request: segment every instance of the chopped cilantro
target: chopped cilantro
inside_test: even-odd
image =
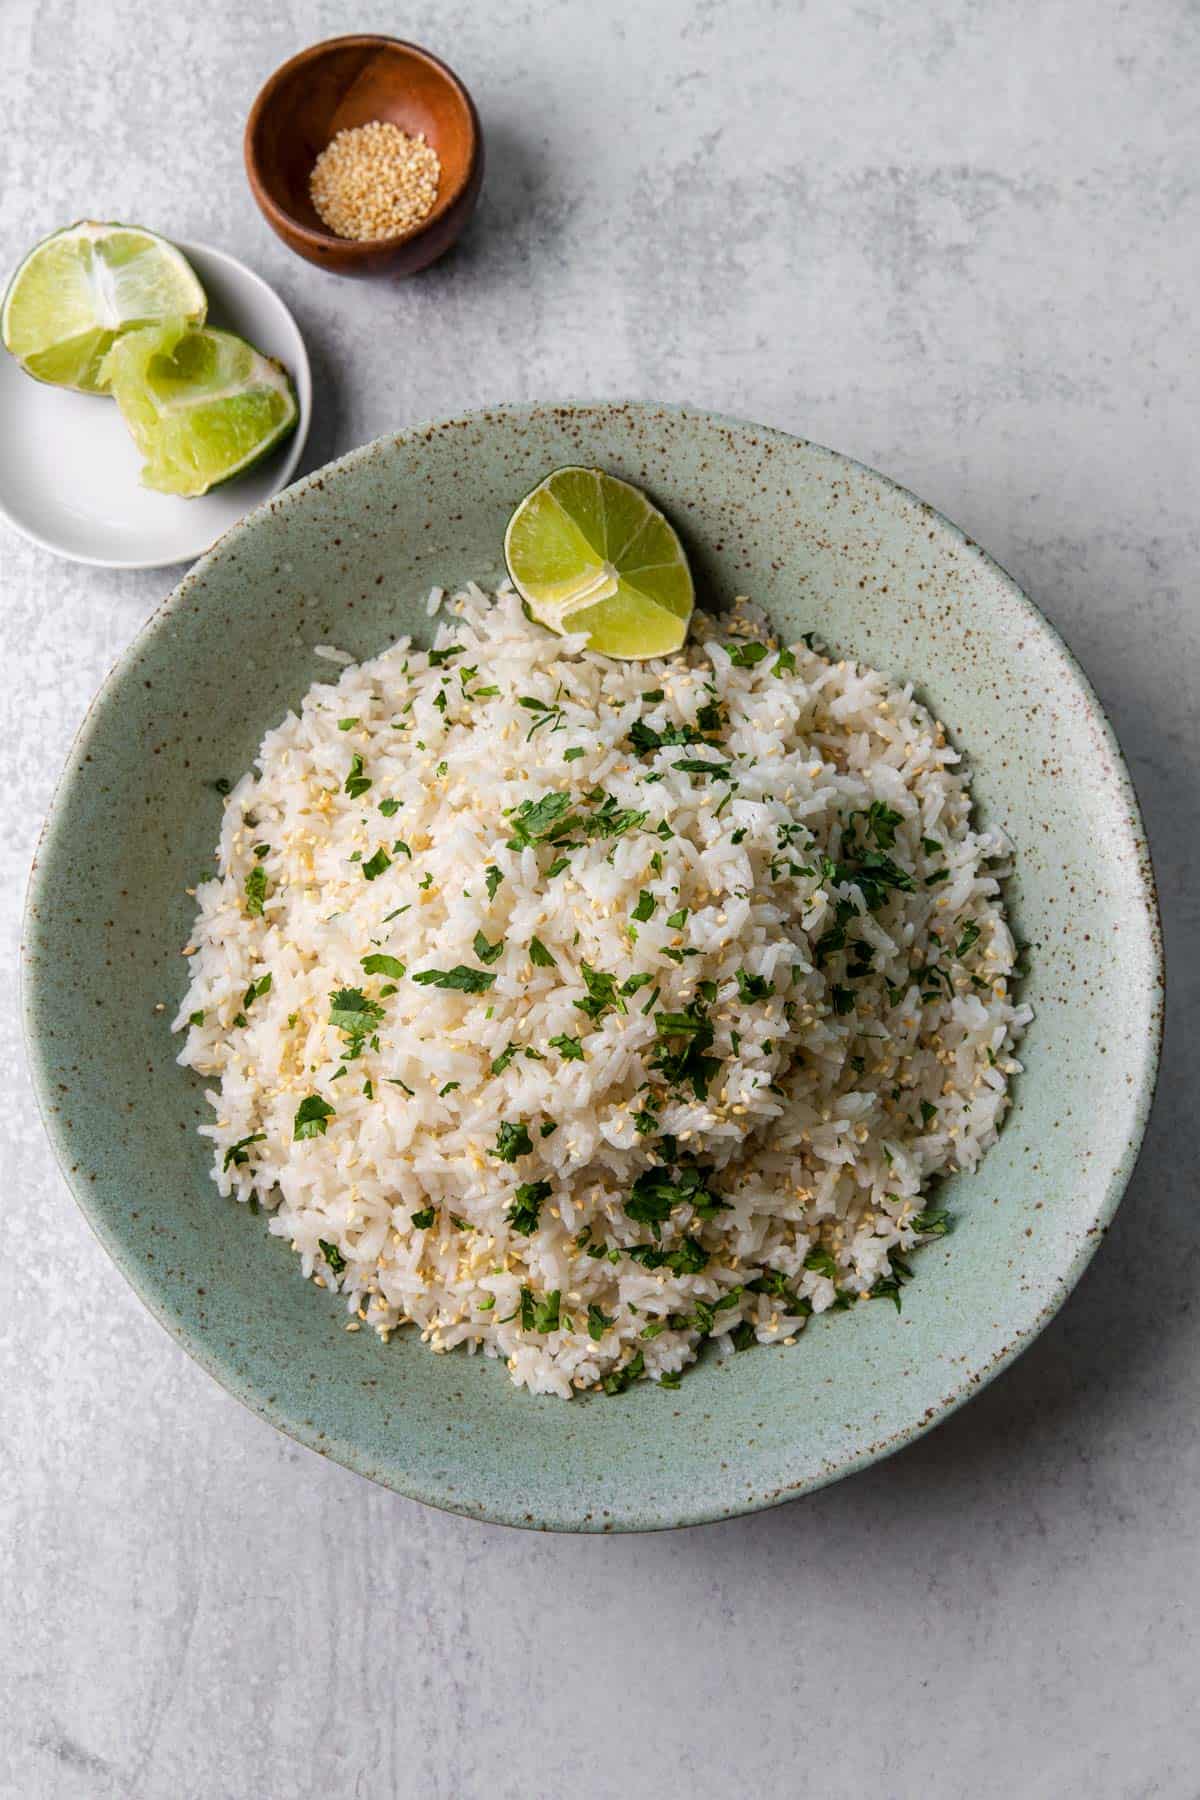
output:
[[[249,1163],[248,1146],[259,1141],[264,1141],[267,1135],[263,1132],[257,1132],[244,1137],[226,1150],[222,1165],[223,1172],[232,1167],[240,1167]]]
[[[494,899],[497,889],[504,879],[502,871],[496,865],[491,865],[486,869],[485,880],[489,900]]]
[[[328,1118],[335,1116],[335,1108],[317,1094],[310,1094],[301,1103],[296,1112],[294,1120],[294,1140],[299,1141],[326,1135]]]
[[[512,1061],[518,1052],[519,1046],[510,1041],[506,1048],[493,1060],[490,1066],[490,1072],[493,1077],[501,1075]]]
[[[668,1251],[657,1245],[636,1245],[629,1248],[627,1254],[641,1266],[649,1270],[665,1268],[678,1277],[699,1273],[706,1267],[709,1255],[694,1237],[686,1236],[677,1247]]]
[[[803,1266],[807,1270],[815,1272],[832,1280],[836,1280],[837,1270],[835,1259],[829,1251],[817,1246],[806,1255]]]
[[[612,974],[595,970],[584,960],[581,964],[581,973],[587,992],[587,999],[574,1001],[575,1006],[596,1023],[611,1008],[623,1014],[628,1011],[619,992],[616,979]]]
[[[581,746],[575,746],[565,749],[563,755],[563,760],[567,762],[571,762],[582,758],[585,754],[585,747]]]
[[[528,1236],[538,1228],[541,1204],[552,1193],[552,1184],[548,1179],[535,1182],[521,1184],[517,1187],[514,1204],[508,1208],[506,1218],[515,1231]]]
[[[427,655],[430,669],[443,666],[452,658],[461,653],[464,647],[459,644],[452,644],[440,649],[431,650]]]
[[[438,1090],[438,1097],[442,1098],[461,1087],[461,1083],[457,1081],[448,1081]]]
[[[826,878],[858,885],[868,912],[878,911],[886,902],[888,890],[895,889],[904,892],[914,892],[915,884],[912,875],[898,865],[885,852],[867,851],[853,863],[841,863],[832,866],[832,875],[826,870]]]
[[[448,970],[429,969],[414,974],[412,979],[420,985],[473,994],[481,993],[491,988],[495,981],[495,975],[460,964]]]
[[[350,1041],[348,1053],[352,1058],[360,1053],[364,1041],[384,1015],[382,1006],[369,999],[359,988],[336,990],[330,997],[329,1023],[346,1035]]]
[[[653,895],[646,890],[640,890],[638,899],[631,916],[639,922],[646,922],[651,918],[656,908],[657,903]]]
[[[401,802],[397,799],[391,798],[380,801],[379,806],[379,811],[386,817],[392,817],[399,811]]]
[[[831,999],[834,1016],[845,1016],[853,1012],[854,1002],[854,994],[852,989],[835,984],[831,988]]]
[[[359,717],[355,716],[351,716],[338,720],[338,729],[343,732],[348,731],[360,723]]]
[[[268,892],[268,877],[265,869],[260,862],[252,868],[245,879],[244,890],[245,910],[249,916],[261,916],[263,912],[264,902]]]
[[[736,972],[740,1000],[749,1003],[768,998],[774,991],[773,981],[763,976],[752,974],[740,967]]]
[[[523,1122],[512,1123],[504,1120],[499,1127],[496,1145],[493,1154],[506,1163],[514,1163],[518,1157],[532,1153],[533,1147],[527,1125]]]
[[[749,1291],[768,1295],[782,1301],[788,1314],[795,1316],[806,1317],[811,1315],[811,1303],[805,1298],[799,1296],[788,1286],[787,1279],[780,1270],[767,1269],[757,1278],[745,1284]]]
[[[391,865],[391,859],[384,848],[380,847],[370,859],[361,865],[363,877],[370,882],[386,871]]]
[[[894,846],[897,826],[902,823],[902,815],[889,808],[881,801],[876,800],[871,803],[867,812],[866,830],[880,848],[886,850]]]
[[[643,1375],[645,1367],[643,1352],[638,1351],[634,1357],[620,1369],[611,1372],[603,1378],[602,1385],[604,1392],[610,1396],[618,1396]]]
[[[405,975],[405,965],[394,957],[381,953],[373,953],[361,958],[361,965],[367,974],[383,974],[398,980]]]
[[[346,1266],[345,1260],[336,1246],[325,1240],[318,1239],[318,1246],[331,1272],[336,1276],[343,1272]]]
[[[263,976],[251,981],[243,997],[243,1008],[249,1009],[256,998],[270,991],[272,984],[272,974],[269,972]]]
[[[534,936],[530,939],[528,950],[531,963],[536,966],[553,968],[557,966],[553,956],[538,937]]]
[[[704,775],[727,781],[732,781],[731,766],[727,763],[697,759],[682,759],[671,765],[674,769],[693,774]]]
[[[600,1306],[595,1303],[590,1303],[588,1307],[588,1335],[594,1342],[599,1342],[608,1328],[615,1323],[615,1316],[606,1315]]]
[[[932,1209],[923,1212],[908,1221],[912,1230],[922,1236],[931,1237],[947,1235],[952,1225],[951,1215],[943,1210]]]
[[[657,1240],[660,1225],[665,1222],[676,1205],[691,1205],[698,1218],[711,1219],[717,1211],[728,1209],[728,1204],[706,1187],[706,1172],[694,1166],[685,1166],[674,1172],[670,1164],[652,1165],[636,1177],[625,1205],[626,1215],[635,1222],[650,1225]]]
[[[964,928],[954,953],[957,958],[962,959],[978,940],[981,935],[981,928],[975,921],[970,921]]]
[[[650,1066],[660,1072],[670,1085],[690,1084],[697,1100],[706,1100],[709,1083],[719,1070],[719,1062],[707,1054],[712,1046],[715,1034],[707,1016],[707,1009],[703,1003],[694,1001],[680,1012],[661,1012],[656,1015],[656,1025],[661,1047]],[[683,1048],[673,1050],[667,1046],[672,1038],[684,1038]]]
[[[769,646],[755,641],[726,644],[731,663],[736,667],[753,667],[763,660],[769,653]]]
[[[784,674],[796,672],[797,664],[794,654],[790,649],[785,647],[780,651],[776,661],[772,668],[771,673],[777,676]]]
[[[524,800],[515,810],[512,829],[514,834],[508,841],[508,847],[514,849],[532,847],[570,829],[573,822],[563,819],[571,804],[571,797],[564,793],[550,793],[536,801]]]
[[[681,907],[666,917],[666,925],[673,930],[682,930],[686,924],[689,913],[688,907]]]
[[[477,931],[473,940],[473,949],[480,962],[490,966],[502,955],[504,946],[503,938],[494,944],[490,943],[482,931]]]
[[[560,1290],[551,1290],[539,1299],[529,1287],[523,1286],[521,1290],[520,1316],[523,1330],[549,1333],[559,1329],[560,1305]]]
[[[927,1100],[921,1100],[920,1105],[920,1111],[923,1124],[929,1125],[937,1115],[937,1110],[936,1106]]]
[[[358,798],[373,786],[372,779],[363,776],[363,760],[360,754],[355,753],[352,759],[350,769],[344,784],[344,792],[352,798]]]
[[[579,823],[588,837],[618,837],[642,825],[648,816],[644,811],[619,808],[612,795],[604,795],[595,813]]]
[[[689,725],[668,725],[660,729],[653,728],[645,720],[637,719],[629,729],[629,742],[635,753],[645,755],[666,747],[679,747],[704,741],[701,730]]]
[[[549,1039],[550,1045],[559,1051],[564,1060],[584,1060],[584,1053],[580,1039],[564,1034],[559,1034]]]
[[[198,1027],[204,1024],[205,1014],[203,1010],[193,1011],[189,1016],[189,1025]]]
[[[929,855],[941,853],[943,849],[942,843],[938,840],[923,836],[921,839],[921,846],[924,852]]]
[[[912,1278],[912,1269],[894,1250],[890,1254],[891,1274],[880,1277],[869,1291],[868,1298],[892,1298],[898,1312],[902,1310],[901,1295],[901,1287]],[[849,1293],[844,1298],[852,1304],[857,1297]],[[839,1301],[844,1297],[839,1292]]]
[[[415,1228],[423,1230],[432,1227],[435,1217],[435,1207],[429,1206],[412,1213],[410,1224]]]

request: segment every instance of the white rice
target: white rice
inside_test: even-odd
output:
[[[974,831],[959,756],[908,687],[804,646],[739,667],[714,621],[697,618],[686,653],[654,664],[610,661],[528,625],[510,591],[492,599],[473,586],[444,604],[434,661],[406,641],[322,684],[262,742],[257,767],[227,797],[215,878],[199,887],[180,1061],[210,1079],[215,1181],[222,1194],[269,1209],[269,1229],[292,1243],[305,1276],[345,1294],[350,1329],[413,1326],[436,1352],[460,1345],[505,1359],[514,1383],[555,1395],[646,1376],[672,1385],[709,1336],[723,1348],[791,1340],[811,1313],[900,1290],[910,1249],[944,1222],[922,1199],[937,1174],[975,1167],[1003,1118],[1015,1040],[1030,1014],[1011,997],[1014,945],[998,895],[1009,846],[1000,831]],[[564,794],[570,845],[517,844],[516,808]],[[415,982],[417,973],[464,967],[488,987],[477,993]],[[585,1010],[584,966],[615,978],[617,1003]],[[710,741],[652,748],[653,736],[698,720]],[[604,809],[646,815],[604,836]],[[330,1108],[297,1140],[297,1111]],[[697,760],[728,768],[730,780],[677,766]],[[690,1009],[689,1033],[655,1023]],[[732,632],[762,632],[743,605]],[[401,975],[362,962],[383,955],[405,966]],[[646,1202],[646,1170],[666,1170]]]

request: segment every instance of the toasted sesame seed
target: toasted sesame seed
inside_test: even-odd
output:
[[[441,171],[439,157],[422,132],[412,136],[390,122],[375,121],[339,132],[316,160],[310,178],[310,192],[314,207],[324,223],[339,237],[359,241],[398,237],[416,228],[430,213],[436,200]]]

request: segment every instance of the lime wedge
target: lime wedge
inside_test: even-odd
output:
[[[556,632],[588,632],[590,649],[619,658],[645,658],[671,654],[682,646],[694,605],[693,581],[683,547],[674,529],[638,488],[601,470],[568,466],[554,471],[521,502],[508,523],[504,549],[510,576],[534,619]]]
[[[27,373],[44,382],[91,392],[107,391],[99,366],[117,336],[130,327],[171,316],[202,324],[207,313],[205,292],[187,261],[173,245],[141,228],[83,221],[42,240],[25,258],[9,285],[0,317],[0,337]]]
[[[173,320],[125,333],[115,341],[102,366],[102,378],[108,382],[136,444],[147,459],[142,471],[143,485],[167,493],[194,497],[250,468],[295,427],[299,410],[287,370],[233,334]]]

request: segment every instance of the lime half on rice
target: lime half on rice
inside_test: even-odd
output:
[[[297,425],[298,407],[291,381],[284,367],[233,334],[172,320],[126,333],[116,340],[101,369],[133,438],[146,459],[142,472],[143,485],[167,493],[193,498],[245,471],[267,454]]]
[[[4,344],[27,373],[44,382],[95,393],[108,391],[100,366],[116,338],[127,329],[172,316],[199,324],[206,318],[206,298],[199,280],[181,253],[159,236],[138,227],[82,221],[40,241],[20,265],[5,294],[0,329]]]
[[[671,654],[682,646],[694,606],[694,586],[684,549],[673,527],[638,488],[601,470],[568,466],[554,471],[518,505],[505,534],[505,555],[510,576],[534,619],[557,633],[588,632],[590,649],[618,658],[647,658]]]

